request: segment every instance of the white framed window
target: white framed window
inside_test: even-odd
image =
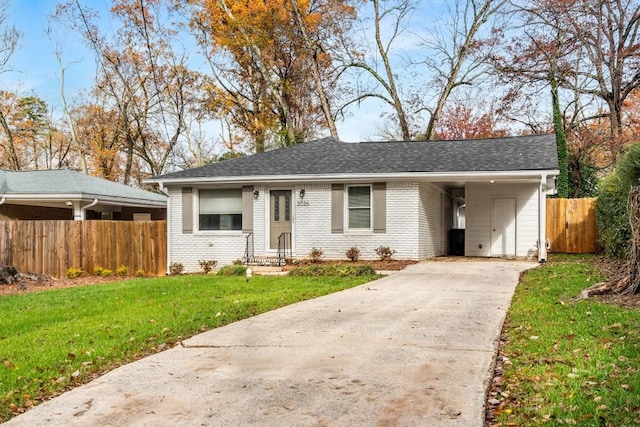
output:
[[[242,189],[207,189],[199,190],[199,229],[204,231],[209,230],[221,231],[234,230],[242,230]]]
[[[372,206],[371,185],[361,185],[359,186],[347,186],[347,201],[346,205],[347,211],[347,228],[351,230],[371,230]]]

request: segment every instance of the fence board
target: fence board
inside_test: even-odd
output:
[[[596,198],[566,199],[556,198],[558,199],[546,199],[547,219],[546,230],[551,252],[568,253],[593,253],[598,252],[596,220]]]
[[[144,270],[147,274],[160,275],[165,273],[167,261],[167,230],[166,221],[47,221],[0,221],[0,265],[12,265],[24,272],[44,274],[55,277],[64,277],[68,268],[79,268],[92,275],[95,267],[100,266],[115,270],[122,265],[126,266],[131,275],[137,270]]]

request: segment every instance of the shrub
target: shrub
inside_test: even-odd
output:
[[[322,265],[310,265],[298,267],[291,270],[289,274],[292,276],[314,276],[312,277],[323,276],[351,277],[362,276],[375,276],[376,274],[375,270],[372,266],[368,265],[331,264],[324,264]]]
[[[110,269],[105,268],[103,269],[102,270],[100,276],[103,277],[109,277],[113,275],[113,271]]]
[[[248,267],[243,265],[227,265],[223,267],[217,272],[218,275],[227,276],[242,276],[246,275],[246,271]]]
[[[102,276],[102,274],[105,268],[101,266],[97,265],[99,266],[95,266],[93,270],[95,276]]]
[[[184,265],[181,263],[174,262],[170,264],[169,269],[170,275],[180,275],[184,270]]]
[[[244,262],[240,259],[237,259],[232,262],[233,265],[242,265],[243,263]]]
[[[309,254],[309,259],[314,263],[320,262],[323,257],[324,253],[322,249],[313,247]]]
[[[631,230],[628,217],[628,198],[631,188],[640,185],[640,144],[634,144],[620,161],[612,173],[600,182],[596,207],[596,217],[598,228],[599,242],[608,257],[624,259],[629,256],[631,247]]]
[[[145,276],[145,274],[144,270],[140,269],[139,269],[135,271],[135,277],[140,278],[141,278]]]
[[[128,268],[124,265],[122,265],[116,269],[116,274],[121,277],[126,277],[128,273]]]
[[[218,261],[212,260],[200,260],[199,263],[201,268],[205,274],[207,274],[216,266],[217,262]]]
[[[375,249],[375,251],[378,256],[380,261],[387,261],[391,260],[396,251],[387,246],[380,246]]]
[[[76,268],[72,267],[68,269],[66,273],[67,278],[71,279],[79,277],[83,275],[83,270],[79,268]]]
[[[355,246],[353,246],[346,250],[345,254],[348,259],[352,262],[357,262],[359,259],[360,253],[360,249]]]

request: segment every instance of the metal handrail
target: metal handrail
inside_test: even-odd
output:
[[[280,266],[286,262],[287,251],[289,251],[290,258],[292,258],[291,232],[282,232],[278,237],[278,252],[277,250],[278,264]],[[287,236],[289,244],[287,248]]]
[[[253,232],[249,232],[246,237],[245,251],[245,255],[244,260],[245,260],[245,264],[249,264],[250,262],[254,257],[254,243]]]

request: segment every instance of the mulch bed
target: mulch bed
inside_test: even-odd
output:
[[[11,284],[0,284],[0,296],[20,294],[55,289],[72,287],[93,285],[116,282],[131,279],[131,277],[125,277],[113,276],[109,277],[89,276],[70,279],[65,278],[59,279],[44,276],[36,280],[23,279]],[[417,261],[401,260],[391,260],[389,261],[360,261],[353,264],[370,264],[377,270],[396,271],[401,270],[408,265],[415,264]],[[345,261],[322,261],[322,263],[345,263]],[[311,263],[310,261],[302,260],[296,265],[302,265]],[[296,266],[290,265],[284,268],[288,270]]]

